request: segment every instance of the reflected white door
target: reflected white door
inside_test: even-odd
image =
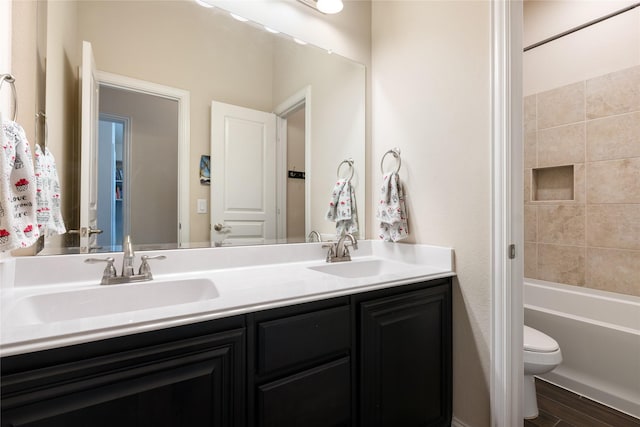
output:
[[[274,114],[213,101],[211,111],[211,242],[216,244],[224,240],[224,244],[258,244],[274,240],[276,236],[276,118]],[[222,232],[215,230],[217,224],[225,226]]]
[[[96,233],[100,232],[97,228],[97,202],[98,198],[97,183],[97,174],[91,171],[98,171],[97,156],[99,101],[99,87],[95,62],[91,45],[88,41],[83,41],[81,77],[81,162],[80,189],[80,251],[86,253],[96,246]]]

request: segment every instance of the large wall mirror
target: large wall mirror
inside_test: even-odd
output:
[[[239,21],[220,8],[207,8],[192,0],[164,1],[112,1],[38,1],[38,56],[46,77],[47,146],[56,158],[62,187],[63,215],[68,229],[81,229],[81,186],[89,179],[95,180],[97,202],[97,227],[104,231],[82,249],[78,234],[48,237],[42,254],[118,250],[123,234],[131,234],[135,246],[150,249],[235,244],[303,242],[311,229],[329,235],[335,232],[335,224],[324,219],[339,164],[348,158],[354,161],[353,184],[359,201],[361,238],[364,234],[365,118],[365,66],[255,23]],[[273,115],[276,133],[274,149],[268,153],[258,144],[221,148],[215,132],[215,114],[221,105]],[[83,57],[89,44],[94,59],[99,111],[95,115],[97,145],[95,156],[98,170],[81,176],[82,152],[81,89]],[[214,212],[221,207],[214,190],[228,188],[224,204],[246,203],[249,210],[269,206],[269,221],[275,221],[274,232],[261,235],[261,226],[253,220],[244,223],[216,224]],[[241,134],[250,134],[252,130],[237,130]],[[265,192],[253,194],[259,186]],[[101,140],[110,141],[106,149]],[[258,178],[266,173],[270,179]]]

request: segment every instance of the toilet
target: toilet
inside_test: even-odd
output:
[[[525,420],[538,417],[538,408],[535,385],[534,375],[540,375],[549,372],[558,366],[562,361],[562,356],[560,348],[558,344],[554,339],[543,333],[533,328],[524,325],[523,334],[523,339],[524,349],[523,353],[524,365],[524,406],[523,411]]]

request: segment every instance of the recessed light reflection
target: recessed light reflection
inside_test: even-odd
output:
[[[275,34],[281,33],[279,31],[271,28],[267,26],[264,26],[264,29],[269,32]]]
[[[308,43],[300,39],[294,37],[293,40],[297,43],[301,45],[307,45]]]
[[[241,22],[247,22],[248,20],[248,19],[236,14],[232,13],[229,14],[235,19]]]
[[[208,8],[213,8],[214,6],[208,3],[203,0],[194,0],[197,4],[203,7]]]

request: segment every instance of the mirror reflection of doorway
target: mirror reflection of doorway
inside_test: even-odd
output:
[[[99,118],[98,154],[98,228],[104,231],[97,236],[97,245],[104,247],[117,247],[122,245],[123,236],[130,233],[129,198],[129,183],[127,171],[128,162],[130,121],[128,117],[119,117],[102,113]]]
[[[178,104],[177,100],[128,89],[100,84],[99,105],[100,110],[98,153],[98,221],[100,229],[104,230],[97,243],[102,247],[114,246],[117,251],[122,244],[123,236],[130,234],[134,245],[169,245],[174,248],[178,243],[178,134]]]
[[[289,176],[287,180],[286,193],[286,237],[288,242],[306,242],[305,211],[305,193],[306,187],[305,182],[305,178],[293,177]],[[296,109],[285,116],[287,131],[286,129],[287,170],[294,172],[305,172],[305,134],[306,130],[305,119],[305,104]]]

